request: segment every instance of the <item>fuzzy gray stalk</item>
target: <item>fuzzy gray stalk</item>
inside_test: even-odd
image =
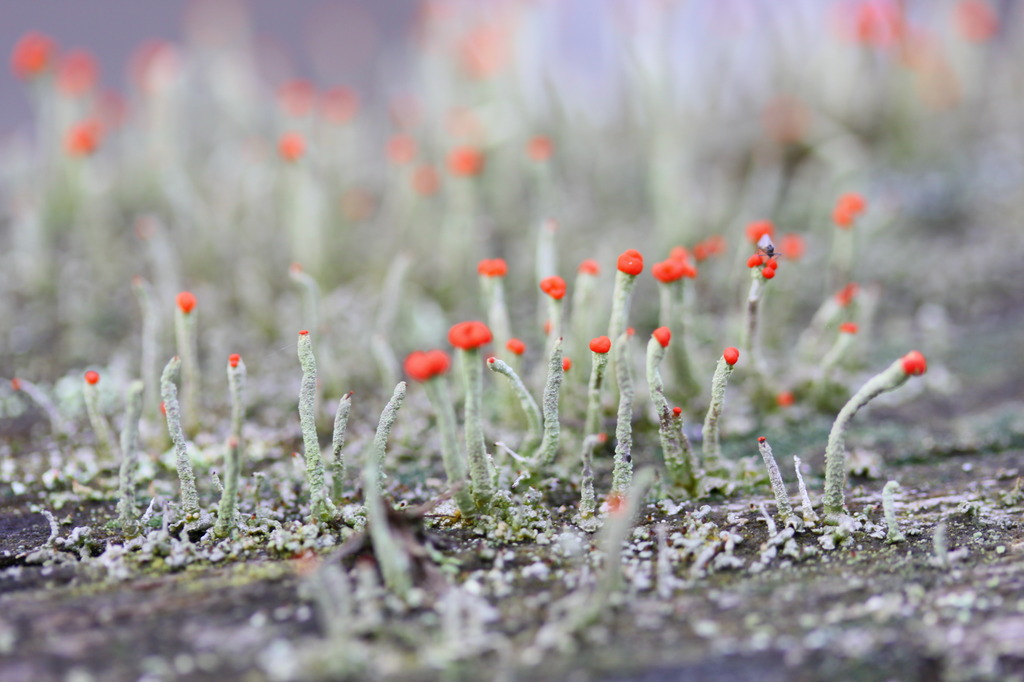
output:
[[[582,461],[581,498],[578,511],[573,521],[583,530],[587,532],[594,532],[600,525],[596,515],[596,503],[594,485],[594,477],[592,464],[594,448],[603,440],[599,434],[590,434],[584,438],[582,449]]]
[[[588,385],[588,393],[584,432],[585,436],[595,435],[601,432],[601,393],[610,353],[600,353],[592,351],[592,367]]]
[[[894,494],[899,487],[898,482],[890,480],[886,484],[883,489],[883,507],[887,528],[887,535],[886,542],[892,544],[902,542],[906,540],[905,536],[901,531],[896,517],[895,510]]]
[[[334,422],[332,440],[332,476],[333,496],[335,501],[340,501],[344,493],[344,484],[346,477],[346,464],[343,450],[346,437],[347,425],[351,409],[353,392],[350,391],[339,400]]]
[[[181,414],[176,383],[180,375],[181,365],[181,357],[175,356],[166,364],[161,377],[161,392],[169,434],[174,445],[176,456],[176,466],[180,484],[181,507],[186,520],[199,520],[200,512],[194,475],[181,422]]]
[[[453,497],[463,517],[471,517],[477,513],[476,506],[469,489],[466,461],[458,446],[456,417],[446,377],[438,374],[424,382],[424,388],[437,417],[440,434],[443,463]]]
[[[551,466],[555,459],[559,445],[560,433],[559,414],[558,410],[559,396],[563,378],[563,340],[560,336],[554,343],[549,360],[547,378],[543,394],[542,405],[544,427],[542,440],[534,461],[534,470],[541,471]]]
[[[658,339],[652,336],[647,345],[646,370],[651,399],[659,417],[659,434],[667,475],[672,484],[684,488],[692,495],[697,493],[697,481],[696,466],[690,444],[682,430],[682,419],[676,415],[669,405],[664,393],[664,386],[659,367],[666,354],[666,347],[662,346]]]
[[[470,350],[460,349],[459,353],[462,364],[465,394],[464,409],[464,426],[467,458],[471,482],[471,492],[478,508],[485,509],[489,506],[494,490],[490,467],[487,460],[486,445],[483,430],[481,409],[482,395],[482,372],[480,352],[475,348]]]
[[[119,472],[119,498],[117,506],[118,524],[122,529],[133,529],[136,523],[138,512],[135,496],[135,479],[138,466],[139,422],[143,407],[143,395],[144,385],[142,381],[133,381],[129,386],[126,398],[125,422],[121,435],[121,453],[122,459]]]
[[[711,393],[711,400],[702,429],[702,463],[707,475],[718,477],[728,476],[729,472],[721,456],[720,434],[718,422],[724,405],[725,392],[728,381],[735,367],[725,361],[724,357],[720,357],[713,377]]]
[[[519,449],[524,457],[531,457],[539,449],[543,433],[543,416],[540,408],[533,396],[531,395],[521,379],[511,366],[498,358],[490,357],[486,363],[490,370],[506,377],[509,381],[513,392],[518,400],[527,420],[527,431]]]
[[[233,436],[228,439],[225,456],[224,475],[224,487],[218,509],[217,519],[214,529],[214,535],[220,538],[227,537],[234,527],[237,501],[238,483],[241,465],[241,441]]]
[[[227,372],[231,405],[230,437],[235,438],[241,446],[242,440],[242,429],[245,413],[245,406],[244,397],[247,373],[245,364],[239,355],[236,363],[233,367],[230,360],[227,366]]]
[[[806,485],[801,472],[802,462],[799,456],[793,455],[794,468],[798,484],[798,488],[802,505],[802,514],[804,522],[808,526],[813,526],[817,523],[819,519],[817,514],[814,510]]]
[[[310,510],[312,518],[327,521],[334,517],[336,510],[325,491],[325,475],[315,423],[315,416],[317,369],[309,332],[303,330],[298,337],[298,355],[303,374],[301,384],[298,404],[305,457],[307,480],[310,491]]]
[[[780,522],[785,526],[793,517],[793,510],[786,487],[772,452],[771,447],[764,436],[758,438],[758,447],[765,464],[776,502]]]
[[[382,478],[381,465],[384,460],[387,439],[405,395],[405,383],[401,382],[396,386],[393,396],[381,414],[371,451],[364,459],[363,476],[363,487],[368,529],[375,556],[386,584],[398,597],[405,599],[411,589],[410,558],[391,532],[383,499],[381,482]]]
[[[184,423],[184,428],[193,435],[198,428],[199,416],[199,404],[200,396],[198,363],[196,309],[194,308],[188,313],[183,312],[179,306],[175,306],[175,331],[178,353],[181,360],[181,390],[182,416]]]
[[[618,384],[619,398],[616,426],[616,442],[614,456],[612,486],[612,494],[623,495],[630,486],[633,475],[633,469],[631,457],[632,439],[632,411],[634,395],[630,365],[628,335],[622,332],[615,344],[615,371]]]
[[[116,453],[116,449],[113,432],[109,423],[101,411],[98,383],[94,384],[83,380],[83,396],[88,418],[96,438],[96,447],[97,453],[101,458],[111,456]]]

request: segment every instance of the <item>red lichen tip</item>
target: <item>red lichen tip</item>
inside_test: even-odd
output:
[[[780,407],[789,407],[795,403],[795,397],[793,393],[789,391],[781,392],[776,395],[776,404]]]
[[[195,307],[197,302],[196,297],[190,291],[183,291],[176,295],[176,303],[181,312],[187,315],[190,314]]]
[[[301,330],[297,333],[301,336],[307,336],[309,333],[309,331],[307,330]]]
[[[478,273],[483,276],[492,277],[504,277],[507,273],[507,265],[504,259],[498,258],[492,259],[484,259],[478,262]]]
[[[720,235],[713,235],[693,246],[694,256],[697,262],[701,262],[714,255],[724,252],[726,245],[725,239]]]
[[[611,347],[611,340],[606,336],[600,336],[591,340],[589,344],[589,349],[595,353],[602,354],[608,353]]]
[[[680,416],[682,412],[682,408],[678,406],[672,408],[673,415],[678,417],[679,416]]]
[[[905,373],[909,375],[920,375],[926,372],[927,366],[926,358],[919,351],[913,350],[902,357],[902,366]]]
[[[526,349],[526,344],[521,340],[517,338],[510,338],[506,344],[506,349],[518,356],[522,356]]]
[[[396,134],[388,141],[387,148],[387,156],[390,161],[397,165],[405,165],[410,163],[415,159],[417,152],[417,147],[416,140],[409,135],[403,134]]]
[[[91,370],[84,372],[84,378],[85,382],[91,385],[94,385],[98,383],[100,379],[100,376],[98,372]]]
[[[562,362],[562,366],[563,372],[568,372],[572,366],[572,362],[570,358],[564,357]]]
[[[306,145],[304,137],[299,132],[286,132],[279,137],[278,144],[278,152],[281,158],[289,162],[294,162],[301,158],[305,153]]]
[[[726,363],[730,365],[730,366],[735,365],[739,358],[740,353],[738,349],[734,347],[727,347],[723,352],[722,356]]]
[[[411,181],[414,190],[421,196],[431,196],[437,193],[440,186],[440,178],[436,169],[428,163],[417,167],[413,173]]]
[[[498,359],[494,356],[489,356],[486,360],[487,365],[488,364],[493,364]]]
[[[19,378],[15,377],[15,378],[10,379],[10,385],[13,391],[21,391],[21,382]]]
[[[670,249],[669,260],[673,260],[685,262],[689,262],[689,252],[684,246],[677,246]]]
[[[749,257],[746,264],[748,268],[753,268],[758,267],[762,265],[766,262],[767,258],[764,254],[754,254]]]
[[[547,136],[538,135],[530,139],[527,145],[527,155],[534,161],[540,162],[547,161],[552,156],[554,148],[552,141]]]
[[[549,276],[540,281],[540,289],[546,294],[555,300],[560,300],[565,296],[566,290],[566,284],[563,278],[559,276]]]
[[[466,146],[461,146],[450,151],[447,160],[448,168],[450,173],[456,176],[463,177],[471,177],[479,175],[483,172],[485,164],[485,159],[483,153],[474,147]]]
[[[769,220],[758,220],[748,224],[746,228],[746,235],[749,242],[756,244],[766,234],[770,237],[774,237],[774,224]]]
[[[642,272],[644,263],[643,258],[639,251],[633,249],[629,249],[622,253],[617,260],[617,269],[627,275],[636,276]]]
[[[667,327],[659,327],[652,332],[652,337],[656,339],[663,348],[669,345],[671,338],[671,330]]]
[[[765,443],[767,440],[767,438],[763,436],[761,436],[757,439],[759,443]]]
[[[606,443],[608,439],[608,434],[604,432],[600,432],[602,433],[597,434],[597,439],[599,443]]]
[[[839,197],[833,211],[833,221],[840,227],[845,229],[851,227],[859,214],[864,211],[866,207],[866,203],[864,199],[860,194],[854,193],[846,193]]]
[[[491,341],[492,337],[491,331],[484,323],[477,321],[465,321],[452,326],[449,331],[448,338],[449,342],[454,346],[466,351],[473,350]]]
[[[598,275],[600,271],[599,263],[592,259],[583,260],[578,267],[578,273],[592,275]]]
[[[228,363],[231,368],[237,368],[241,360],[240,354],[235,353],[230,355],[229,354]]]
[[[627,336],[631,337],[635,335],[635,328],[630,326],[626,328],[625,332]]]
[[[59,63],[56,76],[56,87],[62,94],[73,97],[78,97],[86,94],[94,90],[99,78],[99,68],[95,57],[89,52],[85,50],[73,50],[62,57]]]
[[[835,294],[836,302],[842,307],[848,307],[859,291],[859,285],[855,283],[849,283],[843,287],[840,291]]]
[[[959,33],[967,42],[982,43],[994,38],[999,30],[999,18],[995,8],[983,0],[962,0],[955,5],[953,19]]]
[[[162,415],[166,416],[166,404],[162,400],[159,406],[159,409]]]
[[[102,127],[98,120],[92,119],[87,119],[71,126],[65,134],[64,143],[65,150],[69,155],[78,157],[91,155],[99,146],[102,133]]]
[[[670,259],[657,263],[651,268],[651,273],[654,278],[661,282],[666,283],[677,281],[683,278],[687,271],[687,263],[681,259]]]
[[[776,271],[774,267],[769,267],[767,266],[761,270],[761,276],[765,279],[772,279],[776,275]]]
[[[38,76],[45,71],[52,65],[56,51],[56,43],[49,37],[36,31],[30,31],[22,36],[14,46],[11,56],[11,69],[15,76],[22,79],[26,79]]]
[[[437,349],[429,351],[414,351],[407,356],[404,365],[405,372],[414,380],[423,382],[445,373],[450,368],[450,359],[447,353],[442,350]],[[489,358],[488,363],[495,359]]]
[[[839,325],[839,330],[841,333],[852,334],[857,334],[859,329],[857,324],[852,322],[846,322]]]
[[[804,237],[798,234],[791,233],[783,236],[781,239],[778,251],[787,259],[794,261],[800,260],[806,252],[806,243]]]

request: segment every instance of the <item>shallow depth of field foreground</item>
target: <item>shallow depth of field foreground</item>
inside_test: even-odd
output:
[[[200,680],[1024,680],[1024,297],[1024,5],[996,0],[727,2],[420,2],[400,32],[350,1],[311,15],[308,44],[277,43],[238,0],[184,4],[180,42],[144,41],[124,69],[100,68],[90,49],[28,25],[4,50],[32,116],[0,144],[0,680]]]

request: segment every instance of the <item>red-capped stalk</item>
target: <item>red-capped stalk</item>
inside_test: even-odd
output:
[[[540,281],[540,289],[546,295],[545,306],[548,325],[546,329],[550,339],[548,343],[549,353],[554,344],[553,340],[562,338],[562,300],[566,292],[566,286],[564,280],[556,274]]]
[[[835,342],[832,347],[821,360],[821,364],[822,374],[826,377],[841,363],[849,360],[850,352],[856,340],[858,329],[857,325],[853,323],[843,323],[839,328],[839,332]]]
[[[786,526],[794,517],[792,507],[786,487],[766,437],[758,437],[758,447],[765,464],[776,502],[780,523]]]
[[[364,459],[363,476],[363,487],[367,518],[367,527],[377,562],[388,588],[404,599],[411,588],[410,559],[402,545],[391,532],[383,499],[383,477],[382,467],[385,457],[387,440],[406,393],[406,385],[401,381],[396,387],[392,397],[381,414],[371,450]]]
[[[161,376],[161,393],[163,408],[170,436],[175,448],[177,473],[179,478],[182,513],[186,522],[198,521],[201,517],[194,475],[181,421],[181,414],[176,383],[179,379],[181,368],[181,359],[176,355],[166,365]]]
[[[228,378],[229,392],[231,403],[230,437],[236,440],[239,448],[242,448],[242,429],[245,413],[244,395],[246,382],[246,365],[239,354],[230,354],[226,369]]]
[[[235,521],[238,491],[238,482],[241,468],[242,444],[238,438],[230,436],[226,444],[224,467],[224,486],[218,507],[217,518],[213,531],[215,536],[219,538],[227,537],[235,526]]]
[[[96,447],[97,453],[101,458],[115,455],[117,451],[112,430],[108,421],[101,411],[98,384],[101,376],[95,371],[87,371],[84,376],[83,389],[84,401],[88,418],[96,438]]]
[[[181,399],[183,427],[187,433],[194,434],[199,428],[199,407],[200,395],[197,342],[196,297],[186,290],[177,295],[174,315],[175,333],[178,356],[181,360]]]
[[[55,437],[62,438],[67,435],[65,422],[58,408],[44,391],[32,382],[21,378],[12,378],[11,383],[12,389],[23,393],[27,396],[46,413],[52,431]]]
[[[289,269],[290,279],[299,287],[302,297],[302,315],[301,326],[316,333],[319,329],[319,312],[321,296],[320,289],[315,279],[297,263],[293,263]]]
[[[697,495],[697,469],[690,444],[682,430],[681,410],[679,415],[670,407],[664,394],[664,386],[659,367],[665,356],[667,347],[671,336],[667,327],[661,327],[653,334],[647,345],[646,366],[646,373],[651,399],[659,418],[659,434],[666,471],[672,484],[683,488],[692,495]]]
[[[582,464],[581,497],[577,513],[573,519],[577,526],[587,532],[595,532],[600,524],[596,516],[596,502],[594,486],[594,477],[592,463],[594,450],[599,443],[605,442],[607,438],[605,434],[589,434],[584,439],[582,447]]]
[[[586,260],[578,267],[576,276],[573,283],[571,305],[568,326],[573,347],[573,357],[582,357],[584,353],[583,344],[599,332],[600,324],[598,316],[599,309],[596,295],[598,278],[600,270],[597,262],[592,260]]]
[[[746,315],[743,335],[740,347],[750,355],[753,368],[759,373],[761,366],[758,338],[759,306],[766,282],[775,276],[775,259],[768,259],[761,255],[754,255],[748,262],[750,272],[751,282],[747,297]],[[755,258],[759,259],[759,264],[752,265]]]
[[[326,493],[324,467],[321,455],[315,420],[317,368],[309,332],[304,330],[298,334],[298,356],[302,372],[302,377],[298,405],[305,457],[307,481],[310,489],[310,512],[313,520],[328,521],[336,514],[335,506]]]
[[[482,359],[479,347],[493,340],[490,330],[480,322],[470,321],[454,325],[449,331],[449,340],[459,351],[464,387],[464,427],[467,459],[471,483],[471,493],[478,508],[487,509],[494,494],[493,465],[488,458],[482,420]]]
[[[846,456],[845,443],[845,434],[854,415],[871,400],[881,394],[898,388],[911,376],[922,374],[926,371],[926,362],[924,356],[917,351],[912,351],[894,362],[887,368],[867,381],[850,399],[839,413],[830,432],[825,454],[826,472],[824,496],[825,523],[836,524],[845,512]]]
[[[603,385],[611,347],[611,343],[608,337],[602,336],[591,340],[589,348],[592,354],[592,367],[588,387],[588,396],[584,430],[585,437],[603,432],[601,425],[601,393]]]
[[[631,484],[633,476],[633,470],[631,454],[632,442],[632,411],[634,394],[629,354],[629,334],[621,333],[616,342],[615,371],[619,393],[616,427],[616,443],[613,464],[612,495],[624,495]]]
[[[119,497],[117,507],[118,516],[117,523],[120,528],[131,531],[135,529],[138,513],[135,496],[135,483],[138,466],[139,431],[139,421],[142,412],[144,387],[142,381],[133,381],[129,386],[126,396],[125,422],[121,434],[120,447],[122,460],[119,471]]]
[[[347,425],[351,409],[353,392],[349,391],[339,401],[334,422],[332,438],[332,485],[334,501],[340,502],[344,494],[344,485],[346,478],[346,463],[343,451],[346,437]]]
[[[713,378],[711,392],[711,400],[702,429],[702,464],[706,474],[713,477],[729,477],[729,470],[721,456],[720,434],[718,422],[724,405],[725,391],[730,376],[739,357],[739,351],[735,348],[731,347],[726,349],[718,361]]]
[[[492,332],[494,339],[495,347],[501,349],[505,348],[511,338],[511,327],[505,294],[504,279],[507,272],[507,265],[503,259],[485,259],[478,264],[479,279],[484,305],[487,312],[488,325]]]
[[[487,361],[487,367],[492,371],[506,377],[509,381],[513,392],[518,401],[527,420],[527,431],[519,448],[522,455],[528,458],[537,453],[543,434],[543,417],[540,407],[513,368],[508,363],[491,356]]]
[[[615,278],[613,293],[612,308],[607,336],[611,339],[618,340],[626,329],[630,300],[637,276],[643,271],[643,259],[641,254],[634,250],[628,250],[619,256]]]
[[[158,340],[160,332],[160,317],[155,311],[153,287],[148,281],[141,277],[135,277],[132,281],[132,289],[138,303],[142,318],[141,341],[141,361],[140,374],[144,383],[144,410],[147,415],[156,415],[160,403],[159,393]]]

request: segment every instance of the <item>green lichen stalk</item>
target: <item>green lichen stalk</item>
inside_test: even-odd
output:
[[[506,377],[509,381],[513,392],[518,400],[527,420],[527,431],[520,449],[523,456],[530,457],[538,451],[543,434],[543,426],[544,422],[541,409],[520,378],[513,368],[505,362],[497,358],[492,357],[487,359],[487,365],[490,370]]]
[[[541,444],[534,459],[535,470],[542,471],[551,466],[555,459],[558,450],[560,435],[559,413],[558,409],[559,397],[564,373],[563,364],[563,339],[559,337],[554,344],[549,358],[548,371],[542,401],[542,407],[544,428]]]
[[[483,509],[488,507],[495,491],[491,474],[491,468],[488,463],[482,421],[482,369],[479,349],[474,348],[469,350],[459,349],[465,391],[464,412],[464,426],[467,458],[471,483],[471,492],[478,508]]]
[[[161,393],[169,434],[175,447],[177,473],[179,478],[181,506],[186,521],[198,520],[200,512],[194,475],[181,422],[181,411],[176,383],[181,372],[181,358],[175,355],[166,365],[161,376]]]
[[[227,442],[224,466],[224,486],[218,508],[217,519],[214,528],[214,535],[220,538],[227,537],[234,528],[236,511],[239,478],[241,466],[241,454],[242,448],[241,441],[232,435]]]
[[[602,410],[601,399],[601,394],[609,358],[608,351],[600,352],[592,351],[592,366],[588,386],[587,406],[584,425],[584,432],[585,436],[595,435],[602,432],[601,425],[601,414]]]
[[[648,342],[646,361],[646,373],[651,398],[659,418],[659,435],[666,471],[672,484],[683,488],[692,495],[697,493],[697,480],[696,465],[690,444],[682,430],[682,419],[670,408],[664,393],[664,386],[659,367],[665,356],[666,349],[654,335]]]
[[[577,513],[574,518],[574,522],[583,530],[587,532],[594,532],[600,525],[596,515],[596,502],[594,486],[594,477],[592,464],[593,460],[593,453],[597,445],[605,440],[601,435],[592,434],[585,437],[582,446],[582,461],[581,498]]]
[[[628,348],[628,336],[624,333],[617,338],[616,345],[615,370],[618,385],[619,395],[616,428],[616,442],[613,467],[612,494],[623,495],[632,483],[633,471],[631,454],[632,442],[632,411],[634,395]]]
[[[453,497],[462,515],[468,517],[475,515],[477,511],[469,486],[466,461],[458,447],[456,417],[447,379],[439,374],[423,383],[428,397],[437,417],[440,434],[443,463]]]
[[[348,419],[351,411],[353,392],[350,391],[339,400],[334,422],[332,440],[332,478],[333,496],[335,501],[340,501],[344,493],[344,485],[346,477],[346,463],[343,451],[346,437]]]
[[[160,332],[160,318],[156,313],[153,301],[154,297],[152,285],[146,280],[140,277],[133,278],[132,288],[141,311],[142,320],[141,341],[141,365],[140,370],[144,385],[144,410],[147,415],[155,415],[158,409],[159,400],[158,363],[158,340]]]
[[[113,432],[109,423],[101,411],[99,399],[98,374],[93,382],[90,375],[95,373],[87,373],[83,386],[83,396],[88,418],[96,438],[96,446],[97,454],[101,457],[111,457],[116,451]]]
[[[133,381],[127,391],[125,422],[121,435],[120,447],[122,459],[119,472],[119,498],[117,506],[118,524],[122,529],[134,529],[138,515],[135,496],[135,478],[138,467],[139,421],[143,407],[143,397],[144,385],[142,381]]]
[[[384,472],[384,466],[387,441],[398,412],[403,404],[406,394],[407,386],[405,382],[399,382],[394,389],[393,394],[382,413],[379,420],[372,447],[372,455],[378,459],[377,470],[378,474],[377,485],[382,493],[386,476]]]
[[[244,397],[247,373],[245,363],[239,355],[233,355],[228,358],[227,373],[231,406],[230,437],[236,439],[240,445],[242,441],[242,430],[245,413],[245,406]]]
[[[626,328],[630,301],[637,277],[617,269],[615,277],[608,335],[610,339],[618,340]],[[618,355],[616,353],[616,363]]]
[[[383,477],[381,466],[384,460],[387,439],[405,395],[405,382],[400,382],[396,387],[392,397],[381,414],[371,451],[364,459],[363,474],[363,486],[367,517],[367,526],[376,559],[388,588],[401,598],[406,598],[411,589],[410,560],[407,554],[391,532],[383,499],[381,482]]]
[[[184,428],[189,434],[194,434],[198,427],[199,418],[198,413],[199,391],[196,311],[193,309],[185,313],[179,305],[175,309],[175,332],[178,355],[181,360],[181,394],[182,416]]]
[[[924,357],[918,351],[913,351],[902,358],[898,359],[883,371],[870,379],[849,400],[839,413],[830,431],[825,454],[826,472],[824,494],[825,523],[836,524],[845,512],[846,455],[845,446],[845,435],[851,421],[858,411],[874,398],[881,394],[895,389],[902,385],[911,375],[924,373],[926,366]]]
[[[298,338],[298,355],[303,374],[299,394],[299,411],[305,458],[307,479],[310,491],[310,510],[312,518],[327,521],[334,517],[336,511],[332,502],[325,493],[325,475],[315,423],[315,414],[317,369],[309,331],[301,331]]]
[[[896,517],[895,510],[894,494],[899,487],[899,483],[895,481],[889,480],[883,488],[883,507],[887,530],[886,542],[892,544],[902,542],[906,540],[905,536],[901,531]]]
[[[784,526],[793,519],[793,511],[787,490],[780,471],[772,452],[771,446],[763,436],[758,438],[758,448],[765,464],[776,502],[780,521]]]
[[[724,355],[719,358],[713,378],[711,392],[711,401],[702,428],[702,464],[707,475],[715,477],[728,477],[729,471],[721,455],[719,420],[724,406],[725,391],[729,379],[734,369],[735,360],[730,363]],[[736,349],[726,349],[727,353]]]

